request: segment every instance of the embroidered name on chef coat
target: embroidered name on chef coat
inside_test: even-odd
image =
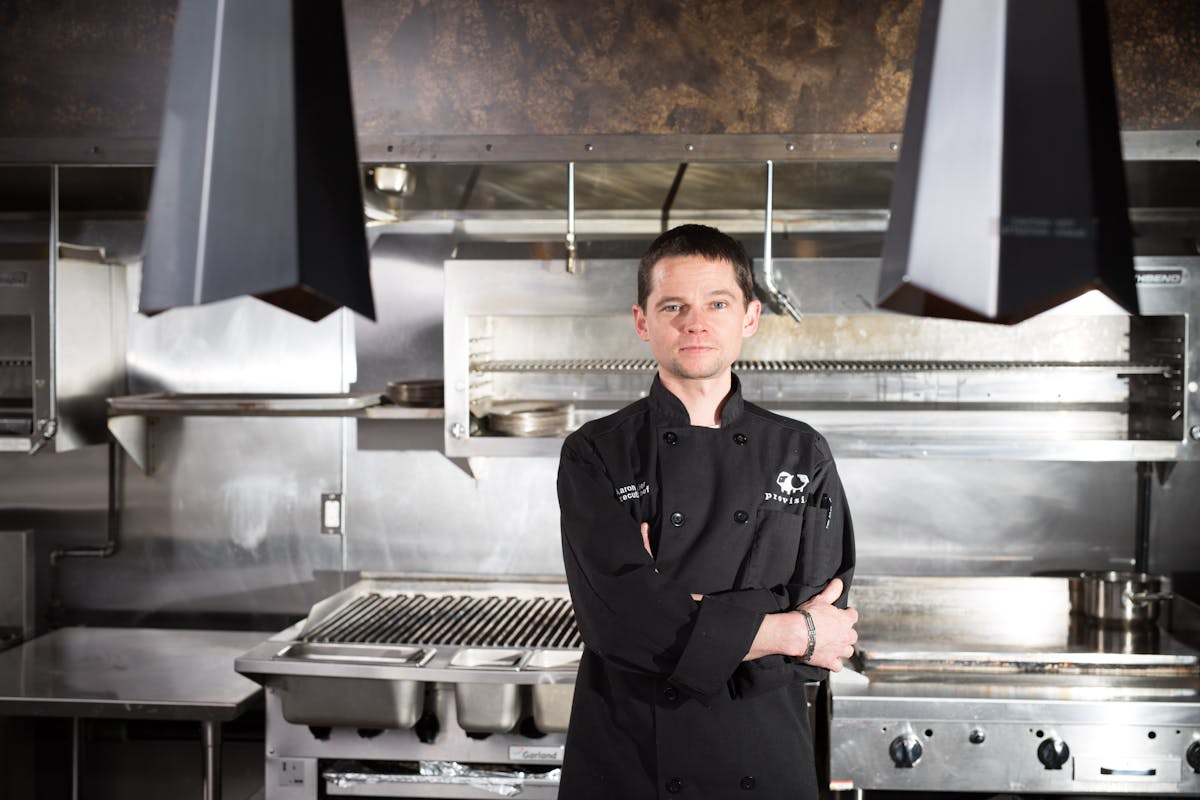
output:
[[[650,490],[647,482],[643,481],[635,484],[630,484],[618,487],[614,491],[617,498],[620,502],[624,502],[638,499],[648,494]]]

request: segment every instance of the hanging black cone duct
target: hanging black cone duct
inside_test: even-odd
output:
[[[148,313],[251,294],[314,321],[344,305],[374,320],[342,8],[338,0],[180,0],[165,113],[145,235],[140,311]]]
[[[1094,0],[925,0],[901,151],[891,202],[891,219],[884,245],[878,306],[917,315],[1012,323],[1024,319],[1090,290],[1100,290],[1133,314],[1137,311],[1131,243],[1104,3]]]

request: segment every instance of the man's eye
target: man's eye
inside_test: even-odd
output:
[[[670,304],[662,307],[662,310],[666,312],[675,312],[679,310],[681,306],[678,304]]]
[[[729,306],[727,301],[714,301],[713,306],[716,309],[723,309]]]

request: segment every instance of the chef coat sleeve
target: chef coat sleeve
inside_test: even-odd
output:
[[[793,610],[816,594],[834,578],[840,578],[844,585],[843,592],[835,602],[838,607],[846,608],[855,566],[855,549],[853,525],[844,489],[827,445],[822,438],[818,448],[824,456],[815,470],[801,530],[802,542],[793,572],[787,583],[769,587],[751,587],[719,593],[705,601],[715,600],[766,613],[775,613]],[[742,664],[733,678],[734,693],[741,696],[752,695],[791,681],[798,674],[806,680],[822,680],[829,671],[805,664],[797,659],[781,656],[768,656]],[[822,504],[823,497],[828,497],[828,504]]]
[[[698,604],[686,588],[658,573],[642,545],[636,507],[621,503],[614,493],[614,484],[588,441],[575,433],[564,445],[559,468],[558,483],[564,563],[576,618],[586,645],[616,667],[663,678],[699,699],[721,692],[751,645],[763,618],[763,612],[738,603],[704,601]]]

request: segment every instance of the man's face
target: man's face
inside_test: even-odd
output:
[[[740,353],[743,340],[757,331],[761,305],[756,299],[746,305],[732,265],[723,261],[712,261],[700,256],[679,256],[661,259],[653,268],[651,286],[645,309],[635,304],[633,314],[638,336],[649,342],[662,374],[685,380],[703,380],[717,377],[728,371]]]

